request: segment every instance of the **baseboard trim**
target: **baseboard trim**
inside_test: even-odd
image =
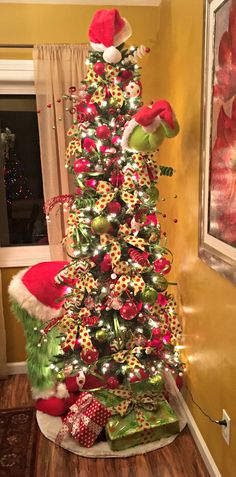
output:
[[[23,362],[13,362],[7,363],[7,371],[9,375],[20,374],[26,374],[27,372],[27,368],[26,361],[21,361]]]
[[[192,436],[199,451],[207,469],[211,477],[222,477],[222,476],[215,462],[199,429],[182,395],[179,391],[172,376],[170,374],[169,377],[171,382],[170,386],[175,388],[175,395],[178,400],[179,405],[186,417],[187,423]]]

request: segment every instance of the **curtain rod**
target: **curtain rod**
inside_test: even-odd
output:
[[[0,44],[0,48],[33,48],[34,46],[35,45],[27,44]]]

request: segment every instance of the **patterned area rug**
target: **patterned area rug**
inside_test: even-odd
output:
[[[16,408],[14,409],[0,410],[0,477],[34,477],[36,464],[36,452],[38,436],[38,428],[35,416],[35,408]]]

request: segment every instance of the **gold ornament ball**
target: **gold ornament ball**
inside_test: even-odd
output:
[[[108,334],[107,330],[103,329],[99,330],[98,330],[95,335],[97,341],[102,343],[108,340]]]
[[[108,232],[108,231],[110,228],[110,224],[108,220],[105,217],[99,216],[95,218],[94,218],[91,224],[93,231],[98,234],[102,234]]]
[[[142,292],[141,297],[142,301],[145,303],[151,304],[151,305],[155,303],[157,299],[158,295],[157,291],[154,288],[148,287]]]

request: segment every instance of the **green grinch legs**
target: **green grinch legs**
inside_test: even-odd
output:
[[[41,324],[38,319],[30,315],[27,311],[23,309],[13,300],[11,302],[11,307],[13,312],[17,318],[23,325],[26,338],[27,364],[29,377],[33,388],[34,388],[35,394],[46,392],[52,388],[55,382],[54,374],[50,364],[55,356],[59,354],[60,346],[60,339],[58,335],[58,329],[53,329],[49,331],[45,338],[40,333]]]

